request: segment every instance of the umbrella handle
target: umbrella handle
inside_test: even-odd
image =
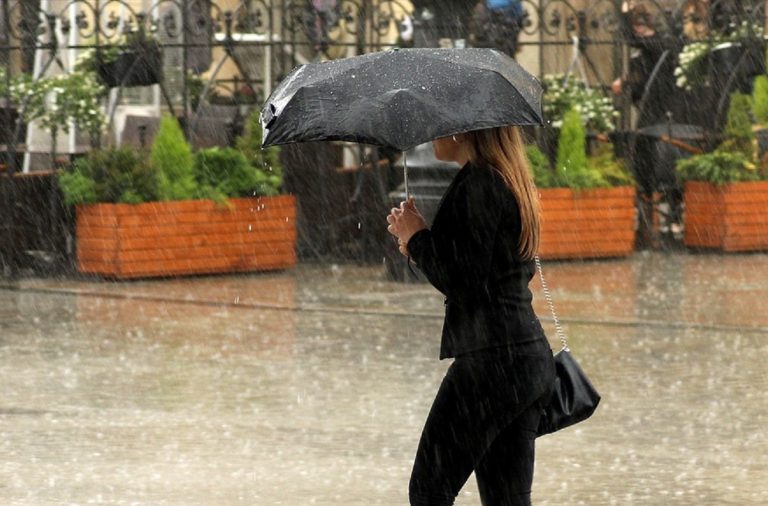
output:
[[[701,154],[705,151],[698,147],[689,144],[677,139],[672,138],[668,136],[662,135],[659,139],[663,142],[672,145],[681,149],[689,153],[696,154]]]
[[[409,193],[408,175],[407,162],[407,158],[406,153],[407,152],[403,151],[403,161],[404,181],[405,199],[408,200],[410,194]]]

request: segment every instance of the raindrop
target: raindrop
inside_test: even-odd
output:
[[[252,231],[252,226],[250,223],[248,226],[248,231]]]

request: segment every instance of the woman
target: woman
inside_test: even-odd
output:
[[[430,230],[411,199],[387,215],[388,231],[398,238],[400,252],[412,259],[436,288],[445,295],[446,310],[439,358],[454,358],[438,391],[422,433],[410,481],[409,492],[411,505],[451,505],[461,488],[474,470],[483,505],[529,505],[534,463],[534,442],[542,406],[550,397],[554,380],[554,366],[551,349],[531,305],[532,295],[527,285],[535,273],[534,258],[539,240],[539,208],[537,192],[529,172],[520,131],[515,127],[503,127],[466,133],[432,141],[435,154],[439,160],[454,161],[463,166],[447,189]]]

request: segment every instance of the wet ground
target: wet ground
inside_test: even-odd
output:
[[[118,283],[95,280],[24,280],[0,287],[0,504],[221,505],[335,505],[406,504],[411,460],[430,402],[448,362],[437,360],[443,298],[426,285],[387,282],[380,267],[305,265],[284,273]],[[573,350],[604,396],[597,414],[585,424],[539,439],[534,501],[537,505],[768,505],[768,311],[768,255],[638,254],[630,259],[593,262],[545,263],[544,268]],[[456,504],[479,505],[475,484],[470,480]],[[551,328],[537,284],[538,312]]]

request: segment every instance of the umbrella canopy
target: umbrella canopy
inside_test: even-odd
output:
[[[340,140],[390,147],[403,151],[433,139],[463,132],[508,125],[542,125],[541,100],[542,90],[539,81],[508,56],[496,50],[475,48],[454,49],[419,48],[393,50],[326,62],[303,65],[296,68],[281,82],[266,102],[261,113],[261,119],[264,130],[263,146],[298,142]]]

